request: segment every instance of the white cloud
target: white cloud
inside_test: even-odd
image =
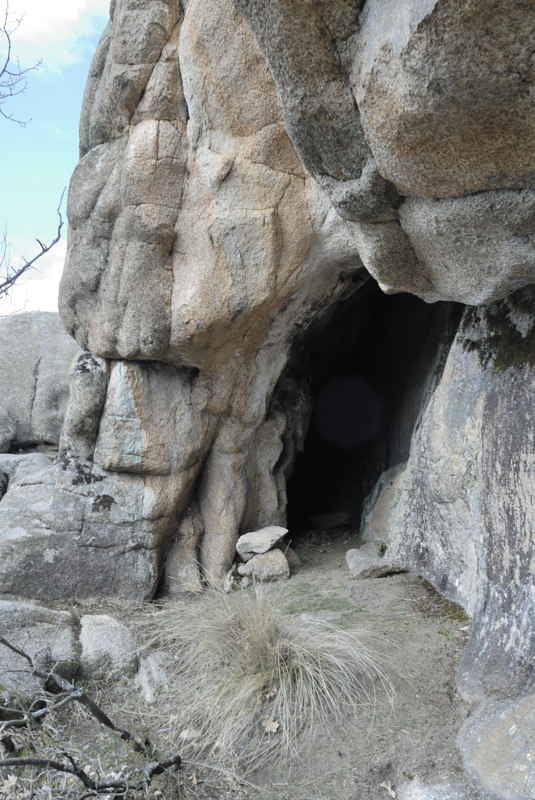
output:
[[[45,68],[57,71],[63,67],[81,60],[84,54],[84,39],[91,37],[102,30],[109,15],[109,0],[9,0],[10,19],[23,18],[21,24],[13,34],[13,44],[15,53],[22,65],[27,67],[42,59]]]
[[[52,134],[56,138],[62,140],[71,139],[74,132],[65,130],[52,123],[43,123],[41,126],[42,129]]]

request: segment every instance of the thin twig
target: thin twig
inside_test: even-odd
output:
[[[60,762],[54,758],[7,758],[0,761],[0,767],[14,767],[33,766],[73,775],[89,790],[83,797],[92,797],[94,793],[103,794],[111,791],[126,794],[128,790],[136,791],[148,786],[155,775],[159,775],[169,768],[181,768],[181,756],[175,755],[163,760],[158,759],[146,762],[143,767],[143,778],[132,783],[129,775],[123,778],[113,778],[94,781],[67,751],[62,751],[61,755],[64,760]],[[103,710],[79,687],[75,686],[52,670],[45,672],[37,668],[31,655],[0,635],[0,644],[25,660],[32,675],[54,686],[62,692],[61,700],[45,709],[29,710],[24,711],[25,721],[34,720],[46,713],[72,700],[81,703],[99,723],[120,735],[121,739],[128,741],[136,752],[140,752],[147,758],[149,743],[143,744],[128,731],[116,726]],[[3,723],[0,727],[0,733],[7,725],[20,726],[21,720],[15,719]],[[20,713],[15,708],[13,713]]]
[[[6,101],[23,93],[27,87],[26,76],[28,72],[38,69],[41,64],[41,60],[29,68],[22,68],[18,60],[13,65],[12,60],[12,35],[17,29],[23,20],[23,16],[18,18],[10,19],[9,2],[6,3],[3,21],[0,25],[0,35],[5,39],[6,53],[0,68],[0,115],[6,119],[19,125],[25,127],[30,120],[18,120],[13,114],[5,112],[2,106]]]
[[[0,767],[13,768],[28,766],[32,766],[51,769],[55,771],[73,775],[79,779],[85,787],[100,794],[112,791],[124,791],[131,790],[136,791],[148,785],[154,776],[161,774],[168,768],[181,768],[181,757],[176,755],[164,760],[158,760],[146,765],[144,778],[134,782],[130,781],[128,777],[120,779],[106,779],[99,781],[93,780],[84,769],[79,766],[70,754],[63,752],[63,757],[68,760],[69,764],[49,758],[39,758],[29,757],[0,759]]]
[[[32,675],[48,683],[52,683],[57,689],[68,694],[72,700],[77,701],[86,708],[99,723],[120,735],[122,740],[131,741],[135,750],[146,754],[146,746],[133,737],[130,732],[115,725],[107,715],[81,688],[74,685],[53,671],[45,672],[36,667],[31,656],[27,653],[10,642],[0,635],[0,644],[26,660],[30,667]]]
[[[37,239],[36,240],[42,250],[29,260],[24,259],[24,263],[17,269],[13,269],[8,262],[8,247],[6,237],[4,233],[3,251],[0,259],[0,268],[4,270],[4,275],[0,277],[0,297],[8,293],[15,283],[30,269],[31,269],[40,258],[47,253],[58,243],[61,238],[61,233],[64,222],[61,210],[63,199],[65,192],[65,187],[61,194],[60,200],[57,209],[57,213],[59,220],[56,234],[53,240],[47,245]]]

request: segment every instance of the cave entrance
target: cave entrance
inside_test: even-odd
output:
[[[310,386],[313,410],[303,452],[296,460],[291,477],[287,480],[288,524],[293,533],[316,527],[326,529],[347,526],[358,529],[364,500],[383,471],[408,457],[411,435],[418,413],[426,381],[436,360],[440,343],[450,336],[453,303],[427,304],[412,295],[402,294],[386,296],[371,279],[348,299],[340,302],[312,325],[294,346],[289,364],[291,371]]]

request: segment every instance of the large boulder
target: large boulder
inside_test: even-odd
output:
[[[112,362],[93,454],[73,404],[82,410],[84,403],[73,397],[62,442],[69,454],[91,459],[108,473],[165,484],[166,490],[155,489],[166,524],[160,547],[175,541],[179,560],[169,559],[170,577],[181,575],[187,561],[194,579],[194,556],[210,580],[217,580],[229,569],[239,532],[284,522],[285,476],[306,427],[301,410],[308,411],[300,388],[274,392],[286,364],[291,331],[311,318],[311,310],[337,300],[350,287],[366,280],[351,226],[336,213],[311,177],[305,172],[286,132],[270,70],[248,26],[231,2],[194,1],[180,20],[176,3],[118,2],[91,69],[81,123],[83,156],[71,182],[69,201],[70,241],[60,293],[60,311],[68,330],[95,356]],[[175,532],[189,529],[179,519],[195,501],[203,533],[195,553],[181,546]],[[125,53],[126,42],[135,41],[137,46]]]
[[[81,160],[73,176],[69,194],[70,240],[59,305],[67,329],[102,365],[73,379],[73,396],[63,439],[68,456],[90,459],[113,480],[155,482],[160,518],[157,562],[161,571],[171,541],[174,555],[168,561],[170,580],[198,583],[198,563],[209,581],[218,582],[230,566],[240,532],[285,523],[286,481],[302,442],[311,409],[305,393],[286,368],[295,341],[312,321],[366,282],[366,268],[387,292],[411,291],[428,300],[453,299],[475,304],[501,296],[535,278],[531,234],[533,223],[529,148],[520,149],[513,163],[502,158],[489,178],[488,166],[500,148],[508,147],[518,79],[496,83],[499,125],[487,115],[494,81],[479,76],[486,100],[475,116],[486,137],[480,160],[470,160],[471,177],[457,186],[447,157],[439,158],[431,172],[426,147],[414,146],[407,169],[392,130],[419,138],[421,109],[426,107],[436,121],[436,140],[449,136],[453,99],[441,107],[441,80],[453,74],[452,93],[458,92],[456,124],[468,126],[475,112],[466,79],[489,54],[475,35],[493,23],[491,2],[481,2],[476,15],[467,1],[397,3],[395,18],[387,0],[349,0],[312,4],[304,0],[190,0],[182,15],[173,0],[117,0],[92,65],[81,120]],[[511,47],[502,13],[492,42],[502,47],[504,63],[524,69],[526,34],[516,9],[510,24],[521,44]],[[461,35],[464,24],[468,47],[459,66],[441,36]],[[375,126],[387,96],[383,84],[389,88],[389,127]],[[396,68],[415,94],[413,106],[405,108],[405,84],[395,82]],[[421,67],[429,61],[436,83],[421,80]],[[186,519],[194,506],[196,521],[194,533]],[[469,147],[464,131],[458,132],[459,147]]]
[[[191,377],[187,372],[162,364],[113,362],[108,365],[86,353],[75,363],[71,377],[72,394],[62,437],[63,453],[53,465],[44,457],[37,463],[6,455],[6,470],[11,469],[8,488],[0,503],[0,591],[45,600],[113,597],[130,604],[151,598],[159,581],[164,555],[175,528],[177,515],[187,499],[204,453],[202,435],[190,436],[188,447],[181,446],[181,437],[191,433],[196,420],[200,428],[203,408],[190,403]]]
[[[68,399],[68,369],[79,347],[73,339],[66,334],[58,314],[47,312],[29,312],[0,318],[0,335],[2,343],[0,349],[0,452],[6,452],[10,449],[43,443],[57,445]]]
[[[432,280],[438,298],[479,305],[503,296],[513,290],[535,281],[535,250],[532,243],[535,219],[535,192],[529,188],[521,191],[506,190],[485,192],[471,196],[438,200],[423,198],[407,198],[400,209],[400,224],[410,241],[419,263]]]
[[[535,20],[535,10],[528,0],[497,3],[493,0],[419,0],[353,0],[312,4],[304,0],[234,0],[248,21],[272,70],[288,133],[303,163],[344,218],[354,221],[359,257],[386,292],[411,292],[430,302],[452,299],[471,304],[487,302],[535,280],[532,199],[535,177],[533,104],[527,88],[535,79],[529,32]],[[517,230],[506,209],[513,203],[523,221]],[[451,203],[433,202],[448,197]]]
[[[433,198],[455,197],[495,189],[520,189],[532,185],[535,177],[534,135],[535,109],[527,87],[535,81],[535,66],[531,58],[530,31],[535,20],[535,10],[530,0],[480,0],[476,3],[465,0],[368,0],[364,6],[358,31],[351,44],[350,79],[367,139],[384,179],[392,181],[403,195]]]
[[[90,463],[63,459],[53,464],[10,479],[9,489],[0,503],[0,592],[44,601],[114,597],[125,602],[135,602],[150,598],[158,580],[158,534],[165,525],[166,519],[150,520],[154,502],[141,477],[110,476]]]

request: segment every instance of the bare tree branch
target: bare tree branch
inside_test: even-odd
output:
[[[62,754],[70,763],[56,761],[56,759],[27,757],[19,758],[11,758],[0,760],[0,767],[11,767],[34,766],[42,768],[48,768],[76,776],[83,784],[87,788],[100,794],[118,791],[123,793],[129,790],[136,791],[146,788],[154,776],[162,773],[168,768],[179,768],[181,763],[180,756],[176,755],[170,758],[151,762],[145,766],[145,777],[137,781],[131,781],[127,778],[111,778],[98,781],[93,780],[84,769],[80,767],[68,753],[64,752]]]
[[[53,671],[43,672],[36,667],[33,660],[29,654],[14,645],[2,636],[0,636],[0,644],[4,646],[27,661],[32,675],[42,680],[56,689],[67,694],[69,698],[78,702],[85,707],[100,724],[119,734],[121,739],[132,742],[134,749],[138,752],[146,753],[145,745],[133,737],[131,733],[116,726],[100,707],[79,687],[77,687]],[[32,712],[33,717],[36,712]]]
[[[24,127],[30,121],[17,119],[13,114],[5,112],[3,106],[6,101],[23,93],[27,87],[27,81],[26,77],[29,72],[39,68],[41,61],[28,68],[22,68],[18,60],[12,61],[12,36],[22,22],[23,17],[18,18],[12,17],[9,8],[9,2],[6,2],[3,20],[0,24],[0,38],[3,42],[2,51],[5,47],[5,52],[0,61],[0,114],[6,119],[14,122]]]
[[[60,694],[59,700],[47,704],[45,708],[41,707],[26,710],[23,717],[18,716],[10,720],[5,720],[0,727],[0,733],[7,727],[20,727],[22,722],[37,721],[45,714],[72,700],[81,703],[99,723],[119,735],[121,739],[129,742],[135,752],[141,753],[146,759],[142,769],[143,777],[132,781],[132,774],[140,769],[133,768],[128,774],[119,777],[115,775],[95,781],[75,760],[66,750],[59,752],[61,761],[56,758],[22,757],[0,759],[0,768],[17,768],[29,766],[70,774],[78,778],[89,792],[83,795],[84,798],[112,792],[125,796],[128,791],[136,792],[147,788],[153,777],[171,768],[179,769],[181,765],[181,756],[174,755],[166,759],[149,759],[150,741],[143,742],[133,736],[130,732],[115,725],[107,715],[84,691],[81,687],[77,687],[52,670],[46,672],[38,668],[30,654],[0,635],[0,644],[26,661],[29,673]],[[20,715],[19,709],[12,709],[15,714]],[[50,697],[50,692],[45,692],[46,697]]]
[[[55,237],[49,244],[45,245],[40,239],[36,239],[41,249],[34,257],[29,260],[23,259],[22,265],[17,268],[13,268],[10,264],[10,256],[8,239],[6,233],[3,234],[2,242],[0,245],[0,298],[8,293],[15,283],[29,270],[33,267],[40,258],[51,250],[59,241],[61,237],[61,233],[64,222],[61,210],[65,189],[63,189],[57,209],[58,220],[58,225]]]

